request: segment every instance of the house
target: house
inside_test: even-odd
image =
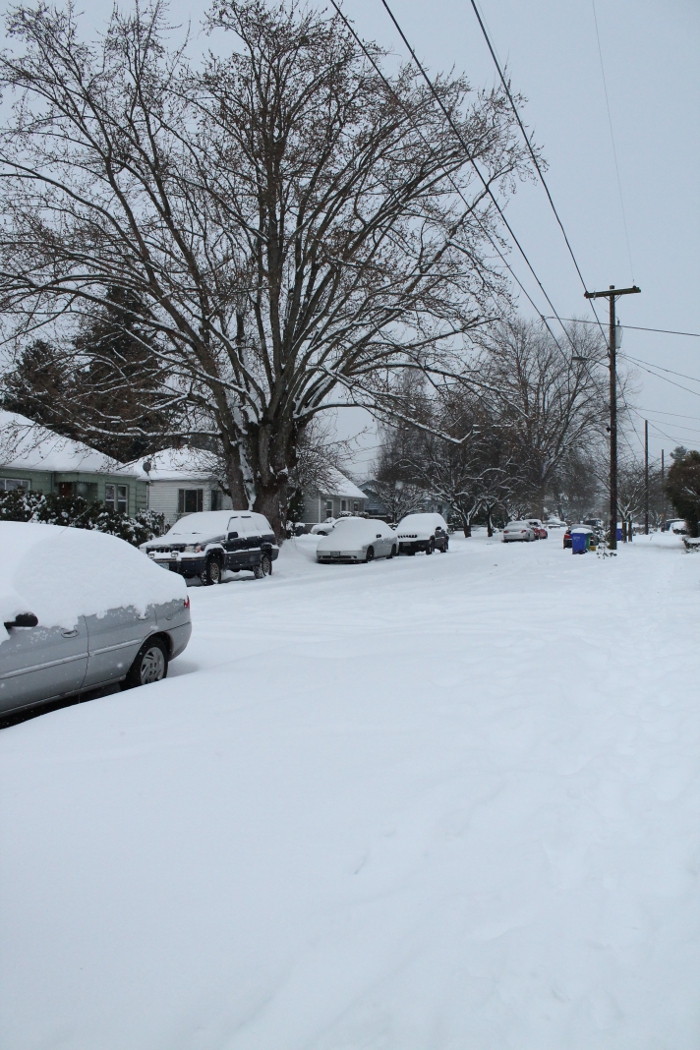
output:
[[[111,509],[132,515],[148,507],[148,485],[135,469],[123,465],[86,445],[58,435],[18,414],[0,410],[0,492],[19,488],[67,496],[80,496],[90,501],[99,500]]]
[[[304,522],[309,523],[318,523],[330,518],[336,518],[343,514],[362,514],[366,512],[367,496],[363,491],[337,469],[329,467],[322,482],[312,490],[304,494]]]
[[[129,465],[148,488],[148,506],[150,510],[163,514],[166,526],[170,526],[183,515],[203,511],[232,509],[232,501],[220,485],[220,462],[214,454],[206,450],[188,447],[184,448],[168,448]]]

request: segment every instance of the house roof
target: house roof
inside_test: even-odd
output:
[[[16,470],[59,472],[77,472],[100,473],[135,476],[135,471],[82,443],[63,437],[17,413],[0,410],[0,467]]]
[[[168,448],[130,464],[130,469],[144,480],[153,482],[176,481],[203,481],[216,480],[220,475],[219,459],[214,453],[201,449],[187,447],[185,448]],[[150,470],[144,470],[144,464],[150,464]]]
[[[367,499],[366,494],[347,477],[335,468],[331,467],[327,472],[323,482],[319,487],[324,495],[335,496],[357,499]]]

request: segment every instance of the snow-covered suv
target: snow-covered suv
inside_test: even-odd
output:
[[[272,572],[272,563],[278,556],[279,550],[272,528],[264,516],[253,512],[228,510],[193,513],[179,519],[165,535],[142,545],[141,550],[163,567],[189,578],[199,577],[207,585],[220,583],[225,570],[235,571],[250,570],[258,579]]]
[[[447,552],[449,544],[449,537],[447,524],[441,515],[436,513],[416,513],[405,516],[396,528],[399,540],[399,553],[413,555],[418,551],[423,551],[427,554],[432,554],[435,549]]]

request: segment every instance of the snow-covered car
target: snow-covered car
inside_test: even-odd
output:
[[[318,562],[369,562],[379,557],[393,558],[398,552],[398,535],[386,524],[380,520],[351,517],[339,519],[328,536],[323,536],[319,541],[316,553]]]
[[[514,521],[507,524],[503,530],[503,542],[513,542],[518,541],[527,542],[534,541],[536,537],[535,533],[528,521]]]
[[[568,527],[566,521],[556,518],[551,518],[544,522],[544,526],[547,530],[558,529],[565,529]]]
[[[337,519],[330,517],[323,522],[313,525],[310,530],[310,534],[315,535],[327,536],[332,531]]]
[[[537,539],[533,529],[529,522],[508,522],[503,531],[503,543],[529,543]]]
[[[418,551],[423,551],[427,554],[432,554],[436,549],[442,552],[447,552],[449,545],[448,525],[439,513],[414,513],[404,517],[396,528],[399,541],[399,553],[414,555]]]
[[[548,538],[548,533],[546,528],[540,519],[527,519],[527,522],[534,531],[536,539],[544,539]]]
[[[185,582],[144,561],[138,550],[121,539],[94,531],[32,523],[0,522],[0,611],[4,627],[0,627],[0,711],[5,715],[48,701],[118,682],[125,688],[151,683],[165,678],[169,662],[185,650],[191,635],[190,604]]]
[[[661,531],[670,531],[676,534],[683,535],[687,535],[688,532],[687,523],[684,519],[671,519],[661,524]]]
[[[205,585],[221,583],[224,571],[251,571],[258,579],[272,573],[272,565],[278,556],[279,550],[272,528],[264,516],[255,512],[226,510],[194,513],[180,518],[163,537],[142,544],[140,549],[159,565],[186,578],[200,578]]]

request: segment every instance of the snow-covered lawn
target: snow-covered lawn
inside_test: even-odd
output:
[[[700,1038],[700,557],[686,554],[678,537],[639,538],[615,559],[571,556],[556,535],[528,546],[453,537],[451,552],[356,566],[316,566],[312,537],[286,544],[270,579],[191,589],[194,636],[166,682],[48,714],[0,733],[1,1046],[6,1050],[630,1050],[697,1050]]]

